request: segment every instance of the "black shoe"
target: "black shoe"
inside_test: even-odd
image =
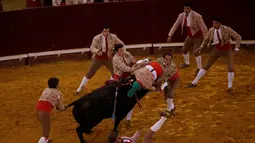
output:
[[[180,68],[182,69],[186,68],[190,66],[189,64],[184,63],[182,64],[181,64]]]
[[[196,84],[190,83],[188,84],[188,88],[191,88],[196,87]]]

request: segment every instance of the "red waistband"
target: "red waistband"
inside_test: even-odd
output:
[[[116,74],[115,73],[113,77],[115,80],[119,80],[121,78],[125,78],[130,76],[132,74],[129,72],[123,72],[123,74],[121,76]]]
[[[171,81],[176,79],[180,77],[178,70],[174,75],[169,78],[168,80],[172,80]]]
[[[216,44],[215,47],[216,48],[219,50],[227,50],[231,48],[231,44],[229,43],[224,44],[221,48],[221,45],[220,44]]]
[[[197,31],[194,35],[192,35],[191,28],[189,27],[187,27],[187,32],[188,30],[187,35],[187,36],[192,37],[199,37],[203,35],[202,31],[201,30]]]
[[[97,56],[94,57],[100,60],[107,60],[108,58],[106,51],[105,53],[104,51],[102,56],[95,55]]]
[[[36,109],[37,110],[38,110],[50,113],[52,111],[53,107],[51,103],[47,101],[38,100],[40,101],[37,102]]]

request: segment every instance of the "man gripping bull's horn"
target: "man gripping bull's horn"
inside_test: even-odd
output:
[[[113,62],[114,76],[114,80],[119,80],[122,78],[126,78],[130,76],[131,74],[131,73],[140,68],[143,66],[145,66],[146,62],[145,61],[143,62],[136,63],[136,60],[129,52],[125,51],[124,46],[125,45],[119,44],[115,44],[115,48],[114,49],[116,53],[113,58]],[[130,122],[131,119],[133,108],[128,114],[126,118],[128,124],[132,123]]]

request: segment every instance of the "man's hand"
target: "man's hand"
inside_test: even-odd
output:
[[[235,48],[234,53],[233,51],[233,55],[235,55],[239,52],[239,48]]]
[[[156,87],[153,86],[149,89],[152,91],[156,91]]]
[[[103,52],[99,51],[99,53],[98,51],[96,55],[101,56],[103,55]]]
[[[67,108],[65,105],[62,109],[58,109],[57,107],[57,110],[61,111],[65,111]]]
[[[196,53],[201,53],[202,49],[202,47],[199,47],[196,51]]]
[[[113,58],[112,53],[109,53],[109,51],[107,54],[109,59],[110,58],[111,60],[112,56]]]
[[[170,36],[167,38],[167,42],[171,42],[172,38]]]

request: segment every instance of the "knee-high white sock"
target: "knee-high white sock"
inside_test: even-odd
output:
[[[228,88],[231,88],[233,83],[234,76],[234,72],[228,72]]]
[[[197,67],[199,70],[202,66],[202,59],[201,55],[196,57],[195,58],[197,63]]]
[[[189,65],[190,64],[189,59],[189,53],[185,54],[183,54],[184,60],[187,65]]]
[[[84,88],[82,87],[90,80],[88,78],[84,76],[82,82],[80,84],[79,89],[78,87],[77,92],[82,92],[80,91]]]
[[[47,143],[48,141],[49,140],[44,137],[41,137],[38,142],[39,143]]]
[[[199,72],[195,79],[192,83],[192,84],[196,85],[201,78],[205,75],[206,71],[206,69],[205,71],[202,67],[199,71]]]
[[[161,127],[167,119],[166,117],[161,117],[161,119],[152,126],[151,129],[153,132],[157,132]]]
[[[170,111],[171,111],[172,108],[173,110],[173,98],[167,98],[167,110]]]
[[[127,114],[126,119],[127,120],[131,120],[131,116],[132,116],[133,109]]]

